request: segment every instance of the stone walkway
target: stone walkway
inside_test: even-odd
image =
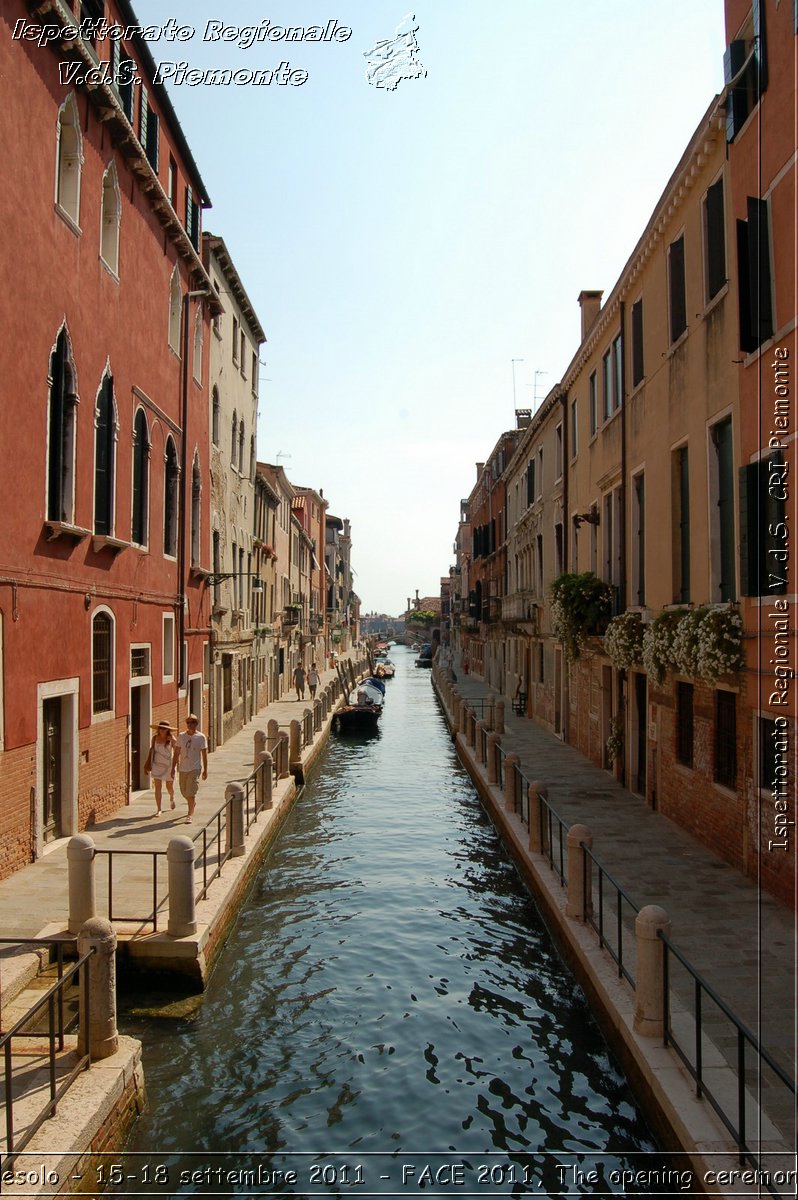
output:
[[[655,903],[666,910],[672,922],[671,941],[794,1080],[796,1057],[796,925],[794,914],[660,813],[655,811],[571,747],[529,719],[514,714],[506,702],[502,750],[518,754],[525,778],[547,783],[548,802],[567,827],[580,822],[593,832],[593,853],[638,907]],[[499,696],[481,678],[464,674],[455,660],[456,686],[461,698],[472,701]],[[714,1027],[729,1025],[706,1000],[705,1018]]]

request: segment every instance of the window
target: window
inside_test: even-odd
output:
[[[533,503],[535,498],[535,461],[533,457],[529,459],[526,475],[527,490],[526,488],[526,501],[527,507]]]
[[[150,110],[147,90],[140,86],[139,135],[139,141],[152,168],[157,174],[159,165],[159,118],[157,114]]]
[[[611,349],[608,349],[602,359],[603,399],[603,421],[608,420],[614,410],[613,393],[613,379],[612,360]]]
[[[773,452],[768,457],[740,468],[739,477],[741,594],[751,596],[778,595],[787,593],[788,533],[785,512],[787,493],[784,459],[780,452]]]
[[[714,776],[716,782],[735,791],[737,773],[736,750],[736,696],[733,692],[718,690],[715,696],[715,753]]]
[[[596,434],[598,427],[597,385],[597,378],[595,370],[589,377],[589,407],[590,433],[591,437]]]
[[[246,341],[244,332],[241,329],[240,336],[240,370],[242,377],[246,377]]]
[[[632,386],[637,387],[642,381],[644,377],[643,323],[643,302],[642,297],[632,305],[632,315],[631,319],[632,327]]]
[[[555,479],[561,479],[563,472],[563,443],[562,424],[557,424],[555,432]]]
[[[244,452],[245,440],[244,422],[242,418],[239,425],[238,442],[238,467],[239,473],[243,475]]]
[[[133,456],[133,490],[131,539],[135,544],[143,546],[148,542],[149,456],[150,449],[146,417],[143,409],[139,408],[134,421]]]
[[[675,343],[687,328],[686,311],[685,270],[684,240],[683,236],[671,243],[668,252],[668,281],[669,291],[670,337],[671,343]]]
[[[132,127],[134,112],[134,80],[137,73],[136,61],[123,52],[121,44],[118,40],[112,40],[111,44],[112,66],[113,79],[117,89],[124,114]]]
[[[167,183],[168,197],[173,209],[177,209],[177,166],[175,161],[170,153],[168,167],[168,179]]]
[[[100,611],[94,615],[92,623],[92,708],[93,714],[108,712],[113,709],[113,654],[112,650],[113,620],[108,612]]]
[[[171,277],[170,284],[168,342],[171,349],[179,356],[180,354],[180,342],[182,293],[178,268],[175,264]]]
[[[175,670],[175,617],[171,614],[164,613],[162,631],[162,672],[163,682],[170,682],[174,680]]]
[[[571,461],[577,457],[578,449],[578,409],[577,398],[571,401],[570,416],[570,451]]]
[[[59,110],[57,134],[56,191],[56,204],[60,210],[77,229],[79,225],[80,193],[82,163],[83,159],[79,115],[75,96],[71,93]]]
[[[94,532],[99,535],[111,536],[114,524],[114,493],[116,429],[113,378],[106,373],[98,393],[95,414],[95,470],[94,493]]]
[[[238,428],[237,414],[235,409],[232,416],[231,437],[231,466],[235,469],[237,458],[237,450]]]
[[[536,547],[536,570],[535,591],[536,595],[539,599],[543,599],[544,593],[543,589],[544,583],[544,548],[542,535],[537,535],[535,543]]]
[[[576,515],[572,516],[571,533],[571,549],[570,570],[577,573],[579,569],[579,553],[578,555],[579,540],[578,536],[579,526]]]
[[[258,396],[258,359],[257,352],[253,350],[251,357],[251,388],[253,396]]]
[[[131,647],[130,656],[130,672],[131,678],[150,677],[150,650],[149,645]]]
[[[237,571],[237,558],[238,554],[237,545],[234,541],[232,544],[232,573],[233,595],[233,609],[237,611],[240,607],[239,600],[239,581]]]
[[[674,583],[673,593],[674,603],[688,603],[690,599],[690,542],[689,463],[687,446],[682,446],[673,452],[672,461],[672,491],[673,551],[672,560]]]
[[[736,599],[734,494],[734,474],[732,429],[731,416],[713,425],[710,430],[710,504],[709,519],[711,584],[712,600],[724,602]]]
[[[200,563],[200,547],[201,495],[202,489],[200,468],[198,458],[195,454],[192,472],[191,515],[191,565],[197,567]]]
[[[736,39],[731,41],[724,55],[724,82],[728,85],[735,81],[729,92],[726,114],[726,132],[727,142],[732,142],[744,124],[767,86],[767,69],[764,12],[764,0],[753,0],[751,11],[745,24]]]
[[[177,553],[178,515],[178,488],[179,470],[176,450],[174,442],[170,435],[167,439],[164,456],[165,467],[164,472],[164,540],[163,549],[165,555],[174,557]]]
[[[213,570],[215,577],[221,572],[221,553],[220,534],[219,530],[213,530],[212,547]],[[220,590],[220,583],[215,579],[213,587],[213,601],[214,607],[219,606]]]
[[[212,392],[212,440],[214,445],[220,446],[220,401],[218,389],[215,385]]]
[[[537,495],[538,498],[542,498],[543,494],[543,470],[544,452],[542,447],[538,449],[537,456],[537,469],[536,473]]]
[[[119,254],[121,207],[121,200],[115,163],[111,162],[103,175],[101,214],[100,254],[102,260],[113,274],[119,276]]]
[[[201,384],[202,378],[203,325],[203,307],[201,302],[199,303],[195,317],[193,347],[193,377],[196,382]]]
[[[558,522],[555,526],[554,530],[555,534],[555,576],[557,577],[562,574],[564,569],[563,554],[564,550],[563,541],[563,524]]]
[[[74,514],[74,469],[76,414],[75,373],[67,331],[63,326],[58,335],[55,347],[50,357],[49,372],[47,520],[72,523]]]
[[[621,405],[623,394],[623,364],[622,337],[620,332],[614,340],[612,348],[613,358],[614,382],[613,396],[614,402],[614,409],[618,409]]]
[[[770,230],[769,209],[767,201],[748,196],[747,201],[747,221],[737,220],[739,316],[740,324],[740,344],[743,351],[750,352],[756,349],[773,335],[774,327],[770,257]]]
[[[676,755],[678,762],[687,767],[693,768],[693,685],[685,682],[677,682],[677,708]]]
[[[239,344],[239,325],[238,320],[234,315],[232,325],[232,360],[236,365],[238,364]]]
[[[645,606],[645,477],[643,471],[633,476],[632,513],[632,603],[637,606]]]
[[[199,208],[193,197],[193,192],[191,187],[187,184],[185,196],[185,228],[191,242],[195,250],[198,248],[200,239],[200,229]]]
[[[254,482],[256,470],[256,449],[255,438],[254,435],[250,438],[250,469],[249,476],[251,481]]]
[[[726,282],[726,269],[723,180],[721,178],[708,189],[704,202],[705,291],[707,302],[711,301],[721,290]]]
[[[621,577],[621,488],[617,487],[604,495],[604,512],[602,520],[604,565],[603,579],[617,589],[620,585]],[[613,608],[613,613],[617,612],[617,603]]]

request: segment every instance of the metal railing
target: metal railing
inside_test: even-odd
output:
[[[586,899],[585,920],[598,935],[600,948],[606,949],[617,965],[619,977],[624,977],[634,989],[636,980],[629,966],[629,956],[624,956],[624,903],[636,916],[640,909],[584,843],[579,843],[583,852],[583,894]],[[591,864],[595,865],[597,877],[595,890],[591,880]],[[630,932],[631,943],[634,948],[634,928]],[[605,896],[609,893],[609,904],[605,902]],[[614,945],[610,931],[614,932]]]
[[[781,1138],[786,1146],[793,1145],[796,1083],[675,946],[660,930],[659,935],[663,943],[663,1017],[664,1045],[672,1047],[694,1080],[698,1096],[707,1099],[738,1147],[741,1161],[747,1161],[761,1172],[762,1181],[770,1195],[782,1195],[763,1163],[770,1154],[776,1156],[779,1151],[753,1150],[749,1131],[759,1125],[760,1109],[747,1081],[754,1071],[767,1070],[772,1078],[766,1116],[776,1127],[775,1138]],[[582,843],[587,922],[598,936],[600,947],[608,952],[633,990],[637,987],[625,936],[635,946],[634,930],[629,928],[629,914],[636,916],[640,908],[601,863],[592,850]],[[541,849],[562,886],[567,885],[567,827],[544,797],[539,798],[539,833]],[[688,1017],[686,1034],[679,1033],[674,1025],[671,956],[686,970],[693,998],[693,1011]],[[710,1084],[705,1066],[706,1050],[713,1051],[713,1077],[717,1079],[717,1057],[731,1040],[735,1051],[724,1058],[735,1079],[733,1102]],[[528,798],[529,781],[518,764],[514,764],[513,809],[528,829],[530,821]],[[506,748],[497,745],[497,781],[505,794]],[[715,1023],[724,1022],[725,1030],[708,1032],[707,1001],[717,1008]],[[465,706],[473,711],[476,702],[469,699]]]
[[[95,857],[107,860],[107,896],[108,920],[112,922],[116,921],[133,922],[144,924],[152,924],[154,933],[158,931],[158,914],[159,906],[158,895],[160,859],[166,860],[166,850],[148,850],[95,848]],[[114,862],[120,858],[127,865],[134,857],[150,859],[152,864],[150,885],[152,904],[152,910],[144,915],[118,912],[115,907],[114,890]]]
[[[786,1146],[793,1144],[796,1084],[766,1050],[752,1033],[663,932],[658,933],[663,945],[663,1018],[664,1044],[673,1048],[696,1084],[696,1094],[707,1099],[717,1115],[736,1142],[741,1158],[760,1168],[767,1151],[754,1151],[750,1145],[749,1129],[757,1130],[759,1105],[747,1085],[747,1074],[764,1066],[773,1075],[778,1091],[768,1105],[769,1113],[782,1112],[785,1126],[781,1131]],[[693,989],[693,1007],[692,1052],[676,1032],[671,1001],[672,956],[687,970]],[[712,1049],[717,1054],[717,1047],[727,1041],[730,1031],[734,1045],[733,1052],[725,1061],[735,1077],[734,1100],[722,1096],[719,1088],[710,1086],[709,1071],[718,1079],[717,1060],[705,1066],[705,1050]],[[713,1004],[725,1027],[719,1036],[715,1030],[711,1039],[706,1033],[705,1000]],[[768,1172],[762,1171],[762,1181],[771,1195],[782,1195],[768,1179]]]
[[[58,1079],[57,1054],[65,1050],[64,994],[70,983],[76,978],[83,991],[81,1017],[88,1032],[90,1020],[90,960],[95,952],[94,946],[74,963],[65,968],[63,964],[63,950],[60,944],[38,939],[2,938],[0,944],[57,947],[58,978],[11,1028],[0,1035],[0,1052],[4,1069],[5,1151],[0,1161],[3,1172],[8,1170],[45,1121],[56,1113],[58,1103],[81,1072],[91,1065],[89,1037],[84,1038],[86,1051],[78,1054],[70,1069]],[[30,1056],[26,1055],[21,1066],[14,1063],[14,1042],[27,1041],[34,1037],[47,1039],[47,1099],[36,1109],[31,1119],[26,1113],[26,1129],[17,1137],[16,1109],[24,1102],[29,1109],[31,1090],[39,1090],[38,1081],[29,1090],[25,1088],[24,1077],[30,1078]],[[41,1019],[42,1014],[46,1014],[46,1029],[40,1032],[29,1031],[27,1027]]]

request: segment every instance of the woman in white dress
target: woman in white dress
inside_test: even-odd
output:
[[[155,792],[156,816],[161,815],[162,786],[165,781],[171,808],[175,809],[174,788],[174,772],[173,761],[175,742],[172,728],[166,720],[153,727],[156,731],[151,743],[150,750],[144,765],[144,770],[151,775]]]

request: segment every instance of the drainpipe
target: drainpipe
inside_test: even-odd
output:
[[[625,611],[627,594],[627,564],[626,541],[627,522],[626,518],[627,502],[627,442],[625,353],[626,349],[626,330],[625,326],[626,306],[624,301],[620,301],[621,371],[621,508],[619,608],[621,612]]]

